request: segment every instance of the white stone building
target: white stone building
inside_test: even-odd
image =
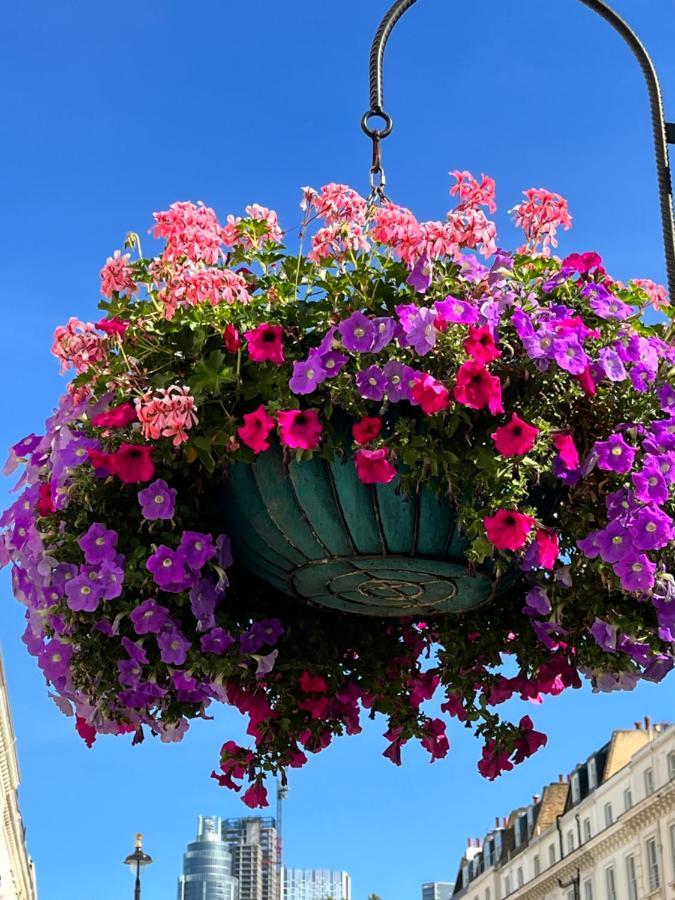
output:
[[[1,813],[0,832],[0,900],[36,900],[36,891],[33,864],[26,850],[24,828],[18,806],[17,791],[19,784],[19,772],[15,746],[15,738],[3,665],[0,657],[0,809]]]
[[[283,872],[283,894],[284,900],[330,900],[351,900],[351,878],[346,872],[321,869],[297,869],[285,868]]]
[[[675,725],[651,725],[648,719],[631,730],[614,732],[609,742],[590,756],[566,778],[548,785],[531,803],[512,812],[507,820],[500,820],[483,841],[471,841],[460,863],[453,900],[608,900],[675,900]]]

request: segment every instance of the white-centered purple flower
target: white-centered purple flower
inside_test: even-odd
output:
[[[656,567],[644,553],[635,556],[625,558],[614,565],[614,571],[619,578],[624,591],[647,593],[653,586]]]
[[[638,550],[646,551],[660,549],[666,546],[674,538],[673,521],[671,517],[654,504],[649,504],[638,510],[631,518],[629,532],[633,543]]]
[[[210,534],[201,533],[189,531],[185,531],[182,536],[178,549],[178,553],[182,555],[186,561],[189,568],[195,572],[199,572],[208,560],[213,559],[216,555],[216,549]]]
[[[615,653],[617,648],[617,627],[597,618],[589,630],[599,647],[606,652]]]
[[[599,318],[607,320],[615,320],[622,321],[633,315],[634,311],[631,307],[615,296],[602,284],[589,282],[582,288],[581,293],[589,302],[590,306]]]
[[[415,264],[411,270],[406,283],[419,293],[424,294],[431,285],[433,273],[433,269],[431,261],[428,255],[424,254]]]
[[[148,598],[133,610],[130,615],[130,619],[137,635],[142,635],[151,633],[158,634],[168,619],[169,613],[168,609],[158,604],[154,598]]]
[[[160,545],[146,562],[146,567],[151,573],[156,584],[165,591],[178,593],[188,588],[192,583],[194,576],[187,570],[187,560],[184,552],[177,552],[164,545]]]
[[[632,533],[628,531],[624,525],[616,521],[610,523],[606,528],[597,532],[595,536],[595,543],[598,549],[600,557],[607,563],[615,563],[623,559],[627,556],[635,556],[636,548]]]
[[[207,633],[202,635],[200,639],[200,646],[202,651],[219,655],[227,651],[234,643],[234,639],[230,634],[220,627],[216,627]]]
[[[434,307],[438,314],[444,321],[459,324],[473,325],[477,323],[479,316],[479,311],[475,306],[464,300],[449,295],[444,300],[435,302]]]
[[[86,574],[81,574],[69,582],[66,586],[67,605],[72,610],[78,612],[92,612],[97,609],[101,601],[103,593],[102,587],[89,579]]]
[[[567,332],[554,338],[552,344],[552,352],[555,360],[559,367],[573,375],[578,375],[582,374],[589,364],[589,358],[575,333],[567,331]]]
[[[293,370],[292,375],[288,382],[290,390],[297,395],[303,395],[312,393],[328,376],[321,357],[314,355],[303,361],[297,361],[293,363]]]
[[[345,355],[337,351],[331,351],[324,353],[321,357],[322,365],[326,373],[326,378],[330,379],[336,376],[344,367],[348,361],[348,357]]]
[[[53,638],[39,651],[38,663],[46,678],[50,681],[54,682],[68,674],[73,653],[73,647],[69,644],[64,643],[57,638]]]
[[[146,487],[138,492],[138,498],[144,518],[148,520],[172,520],[175,513],[175,505],[177,493],[176,489],[170,487],[164,479],[157,479]]]
[[[412,388],[415,382],[416,374],[415,370],[411,367],[403,363],[396,360],[390,360],[384,367],[382,371],[386,381],[385,393],[391,402],[399,402],[403,400],[410,400]]]
[[[594,445],[594,451],[596,455],[598,467],[604,470],[624,474],[631,470],[635,457],[636,450],[628,444],[620,434],[613,434],[605,441],[597,441]]]
[[[395,335],[396,327],[396,322],[390,317],[386,316],[384,317],[375,317],[372,321],[375,331],[375,337],[370,352],[375,353],[381,352],[392,340]]]
[[[437,315],[436,311],[422,306],[412,315],[401,321],[408,343],[420,355],[426,355],[435,347],[437,336],[437,330],[435,326]]]
[[[598,362],[602,369],[603,374],[611,381],[620,382],[626,379],[628,375],[625,366],[618,353],[610,347],[605,347],[600,350],[598,357]]]
[[[660,504],[666,503],[669,496],[669,486],[664,476],[655,464],[649,465],[646,463],[641,471],[633,473],[631,477],[635,490],[636,496],[645,503],[654,502]]]
[[[93,523],[85,533],[77,541],[84,555],[86,562],[92,564],[97,564],[115,557],[118,535],[116,531],[107,529],[100,523]]]
[[[346,319],[341,322],[337,328],[341,338],[343,346],[348,350],[352,352],[369,352],[375,340],[375,328],[371,320],[362,311],[355,311]]]
[[[675,412],[675,386],[666,383],[659,386],[657,394],[661,407],[662,411],[672,416]]]
[[[356,374],[356,382],[359,393],[362,398],[380,402],[384,397],[387,386],[387,378],[382,369],[375,364]]]
[[[167,626],[160,633],[157,638],[157,642],[160,650],[160,658],[165,663],[175,665],[182,665],[185,661],[187,657],[187,653],[191,646],[191,644],[177,627],[173,626]]]

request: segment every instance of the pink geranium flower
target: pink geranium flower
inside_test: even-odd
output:
[[[285,446],[296,449],[305,449],[312,450],[318,447],[323,429],[317,410],[310,409],[308,410],[297,410],[279,411],[278,416],[279,430],[281,443]]]
[[[397,471],[387,458],[389,451],[388,447],[375,450],[359,449],[354,456],[358,479],[365,484],[389,483],[396,477]]]

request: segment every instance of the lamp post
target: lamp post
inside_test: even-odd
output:
[[[123,863],[130,867],[131,872],[135,877],[134,900],[141,900],[141,890],[140,873],[142,868],[152,863],[152,858],[142,851],[142,834],[136,833],[134,853],[127,856]]]

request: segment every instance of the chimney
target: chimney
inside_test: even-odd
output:
[[[470,848],[472,847],[472,838],[467,838],[467,847]]]
[[[496,828],[499,828],[500,826],[500,817],[498,816],[495,817],[495,822]]]
[[[540,801],[540,795],[538,794],[534,794],[532,800],[533,798],[533,804],[536,806]]]
[[[635,721],[635,726],[636,730],[641,730],[642,727],[640,721]]]
[[[504,817],[503,820],[503,828],[506,829],[508,821],[508,817]]]
[[[559,783],[564,783],[564,778],[563,774],[559,774]]]
[[[649,731],[651,728],[651,719],[648,715],[644,717],[645,730]]]

